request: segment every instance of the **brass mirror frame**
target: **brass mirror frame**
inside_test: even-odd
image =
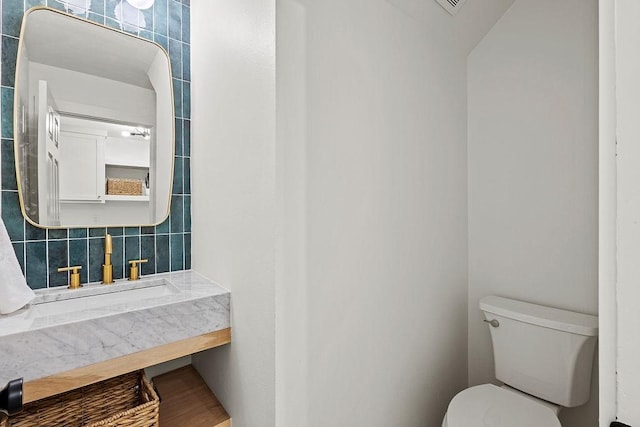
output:
[[[35,227],[45,229],[103,228],[114,227],[155,227],[165,222],[171,214],[171,204],[173,196],[173,178],[175,171],[175,104],[173,82],[173,76],[170,57],[165,48],[156,42],[113,28],[45,6],[36,6],[25,11],[21,25],[17,52],[15,72],[13,118],[14,158],[19,202],[22,215],[27,222]],[[23,192],[18,154],[19,153],[18,140],[16,133],[19,128],[18,99],[19,73],[21,66],[20,53],[25,42],[25,31],[27,18],[32,12],[44,10],[110,31],[119,36],[130,37],[154,45],[164,54],[167,60],[172,114],[171,121],[171,165],[168,203],[165,216],[158,222],[147,224],[116,224],[94,225],[66,225],[54,226],[42,225],[32,220],[26,213]]]

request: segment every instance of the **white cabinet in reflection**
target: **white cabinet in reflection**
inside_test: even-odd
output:
[[[152,191],[148,187],[151,159],[150,137],[136,134],[138,127],[63,115],[61,119],[60,156],[60,219],[63,224],[116,224],[126,221],[133,224],[145,224],[152,220],[150,206]],[[143,192],[139,195],[120,195],[108,194],[106,183],[109,178],[132,180],[142,183]]]
[[[105,146],[105,164],[110,165],[136,168],[149,169],[150,165],[150,141],[142,138],[125,138],[109,137]]]
[[[61,131],[60,136],[60,203],[71,202],[103,202],[105,193],[104,185],[105,177],[104,157],[106,134],[100,135]]]

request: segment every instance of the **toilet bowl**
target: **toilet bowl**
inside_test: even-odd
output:
[[[494,355],[496,379],[505,384],[502,388],[492,384],[484,384],[471,387],[460,392],[451,400],[441,427],[561,427],[558,417],[559,408],[580,406],[589,400],[592,368],[598,329],[598,317],[494,296],[488,296],[480,300],[480,308],[490,329]]]
[[[505,387],[499,387],[492,384],[483,384],[466,389],[455,396],[450,403],[441,427],[562,427],[557,416],[560,409],[556,406],[529,396],[527,396]]]

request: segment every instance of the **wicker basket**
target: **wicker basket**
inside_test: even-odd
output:
[[[25,405],[24,412],[9,418],[0,418],[0,427],[155,427],[159,426],[159,399],[153,388],[145,377],[143,372],[136,372],[118,377]]]
[[[129,195],[138,196],[143,195],[143,184],[141,180],[131,179],[112,178],[108,178],[107,183],[106,194],[111,195]]]

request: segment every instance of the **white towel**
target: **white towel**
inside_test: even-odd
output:
[[[0,218],[0,314],[8,314],[18,310],[32,301],[35,297],[35,293],[28,286],[17,259],[3,221]]]

